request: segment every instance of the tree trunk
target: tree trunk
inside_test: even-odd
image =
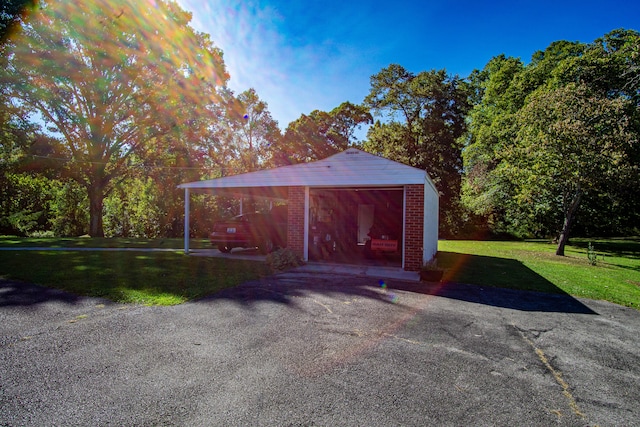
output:
[[[90,220],[89,235],[92,237],[104,237],[103,222],[104,185],[93,183],[88,188],[88,195],[90,206]]]
[[[582,196],[582,191],[578,190],[573,197],[569,206],[565,211],[565,216],[562,230],[558,239],[558,244],[556,252],[556,256],[565,256],[564,250],[569,237],[569,233],[578,207]]]

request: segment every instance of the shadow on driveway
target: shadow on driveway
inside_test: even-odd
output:
[[[437,257],[449,270],[442,283],[429,283],[411,282],[383,277],[359,276],[356,268],[353,275],[346,271],[328,273],[293,270],[240,285],[203,298],[197,301],[228,299],[249,308],[256,302],[266,301],[295,306],[295,298],[307,296],[310,292],[331,295],[337,294],[378,300],[392,304],[402,303],[395,291],[409,292],[442,297],[479,304],[531,312],[552,312],[590,314],[598,314],[591,309],[518,261],[510,259],[441,252]],[[0,279],[0,307],[37,305],[50,301],[75,304],[84,298],[58,290],[15,281]],[[509,289],[514,283],[525,290]]]
[[[452,282],[446,282],[438,284],[395,283],[392,288],[396,289],[432,295],[480,304],[523,311],[571,313],[584,314],[598,314],[578,300],[567,293],[553,293],[519,290],[471,285]]]
[[[262,302],[273,302],[295,306],[297,298],[302,298],[312,294],[338,295],[365,298],[394,304],[398,301],[390,291],[390,287],[383,281],[370,277],[366,277],[347,274],[323,273],[291,270],[287,272],[264,278],[259,280],[248,282],[236,287],[226,289],[198,300],[198,302],[204,302],[216,300],[229,300],[251,309],[254,304]]]
[[[572,313],[597,314],[576,299],[565,292],[554,284],[516,259],[464,254],[452,252],[438,252],[438,259],[441,265],[448,269],[444,279],[446,285],[436,288],[434,295],[441,296],[489,305],[526,311],[567,312]],[[475,286],[461,285],[465,283],[469,283]]]
[[[401,301],[395,291],[425,294],[474,303],[523,311],[552,312],[587,314],[598,314],[577,299],[559,290],[555,293],[509,289],[471,285],[453,282],[433,283],[409,282],[398,280],[386,280],[369,277],[303,272],[292,271],[258,281],[248,282],[235,288],[230,288],[198,301],[227,299],[249,308],[256,303],[269,301],[284,304],[295,305],[295,298],[303,297],[309,293],[369,298],[395,304]]]
[[[27,306],[35,305],[55,301],[70,304],[75,304],[83,298],[83,297],[59,290],[40,286],[28,283],[2,279],[0,279],[0,307]]]

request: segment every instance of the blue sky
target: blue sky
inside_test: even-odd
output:
[[[640,30],[640,4],[637,0],[585,1],[499,1],[495,2],[461,1],[417,1],[391,0],[386,2],[361,0],[343,1],[327,0],[321,1],[261,0],[257,1],[179,0],[185,9],[193,12],[192,26],[211,35],[212,39],[224,52],[224,59],[231,77],[228,86],[237,93],[254,87],[260,98],[268,103],[270,111],[282,129],[295,119],[316,109],[328,111],[345,101],[360,103],[368,93],[370,77],[394,62],[413,72],[445,68],[450,73],[465,77],[473,70],[482,68],[493,57],[502,53],[521,58],[526,64],[535,51],[545,49],[552,41],[563,40],[590,42],[617,28]]]

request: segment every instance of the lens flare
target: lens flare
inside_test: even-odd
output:
[[[384,294],[388,300],[390,302],[394,304],[398,303],[399,299],[398,295],[394,294],[396,293],[389,292],[387,283],[382,279],[381,278],[378,282],[378,283],[380,287],[384,292]]]
[[[170,147],[179,139],[187,141],[205,141],[211,133],[211,125],[224,109],[222,88],[228,79],[221,50],[215,47],[208,35],[195,31],[190,25],[191,15],[174,2],[165,0],[138,1],[132,0],[88,0],[84,1],[58,1],[42,3],[42,7],[32,13],[20,31],[13,33],[7,46],[11,53],[5,56],[6,65],[0,74],[7,96],[38,114],[52,132],[58,131],[75,162],[67,162],[80,175],[89,175],[87,164],[104,164],[104,175],[117,176],[132,153],[156,150],[159,144]],[[175,163],[189,164],[186,156]]]
[[[194,31],[190,26],[191,14],[183,10],[175,3],[158,0],[138,1],[116,0],[91,0],[79,2],[51,2],[31,14],[28,24],[22,33],[16,33],[12,40],[15,46],[13,52],[17,59],[31,62],[36,71],[46,67],[62,81],[80,86],[101,89],[108,94],[118,85],[130,86],[134,94],[146,86],[161,85],[165,93],[153,108],[171,111],[169,107],[183,101],[205,105],[219,102],[219,95],[214,91],[205,89],[204,85],[223,86],[229,77],[225,69],[221,51],[215,47],[208,35]],[[152,81],[146,80],[151,76],[157,76]]]

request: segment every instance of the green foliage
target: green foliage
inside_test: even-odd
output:
[[[369,130],[366,142],[362,145],[366,150],[427,171],[440,193],[440,231],[442,236],[456,235],[462,225],[461,220],[464,216],[460,204],[460,191],[462,171],[462,138],[466,129],[465,117],[469,107],[469,94],[467,84],[456,76],[449,76],[445,70],[424,71],[416,74],[409,72],[399,65],[393,64],[371,77],[371,89],[365,100],[365,105],[371,108],[375,115],[380,118]]]
[[[483,70],[472,74],[474,108],[470,111],[469,130],[464,155],[465,178],[462,186],[464,206],[484,218],[491,229],[523,236],[560,236],[559,254],[573,224],[577,223],[582,232],[622,233],[638,220],[638,187],[630,183],[638,182],[639,147],[637,142],[640,135],[638,101],[637,57],[634,53],[640,40],[640,35],[635,31],[616,30],[590,44],[560,41],[533,55],[531,63],[524,67],[519,60],[502,56],[492,59]]]
[[[172,1],[158,0],[156,5],[118,0],[111,2],[49,2],[26,19],[21,6],[37,2],[9,1],[0,5],[0,15],[18,30],[0,46],[0,231],[11,234],[70,236],[84,235],[171,237],[183,235],[183,192],[175,189],[180,183],[225,176],[256,169],[319,159],[359,143],[354,130],[373,122],[363,149],[428,171],[441,194],[440,224],[442,237],[468,235],[567,236],[570,228],[580,235],[622,235],[637,232],[640,221],[640,143],[640,33],[618,28],[591,43],[557,41],[533,55],[529,64],[500,54],[464,81],[441,70],[413,73],[394,63],[371,77],[371,90],[362,106],[346,102],[328,112],[314,111],[289,124],[283,137],[265,102],[251,89],[236,95],[225,87],[227,77],[221,53],[207,36],[189,27],[191,16]],[[238,212],[238,200],[192,195],[191,236],[205,237],[215,218],[227,218]],[[46,122],[47,135],[31,120],[35,111]]]
[[[33,176],[29,174],[19,174],[6,172],[0,181],[0,207],[1,211],[0,220],[0,230],[5,233],[25,236],[37,231],[46,229],[50,214],[49,210],[50,204],[54,202],[53,193],[58,182],[50,180],[42,176]]]
[[[48,231],[55,236],[68,237],[86,235],[88,232],[89,217],[87,208],[88,204],[86,191],[76,182],[71,180],[61,182],[56,188],[54,194],[54,199],[50,206],[50,215]]]
[[[68,180],[52,179],[40,174],[6,172],[0,178],[0,232],[7,234],[15,234],[25,236],[49,232],[57,236],[78,236],[86,233],[87,229],[86,193],[77,183]]]
[[[249,89],[233,97],[228,93],[226,110],[220,121],[223,123],[216,138],[223,142],[214,148],[216,154],[211,156],[215,161],[222,177],[257,170],[263,168],[270,154],[271,146],[278,146],[279,142],[282,137],[277,121],[273,119],[268,109],[267,103],[260,99],[255,89]]]
[[[592,241],[588,243],[587,253],[587,257],[591,265],[594,266],[597,264],[597,253],[594,246],[593,247]]]
[[[129,172],[129,160],[136,156],[144,162],[150,153],[161,152],[179,146],[180,150],[192,154],[182,141],[193,141],[210,131],[211,121],[215,119],[220,96],[217,90],[227,79],[221,51],[214,47],[207,35],[196,32],[188,24],[192,16],[172,1],[157,0],[152,3],[117,0],[90,2],[47,2],[30,20],[16,39],[11,41],[11,54],[6,56],[7,63],[0,72],[3,91],[17,104],[40,114],[51,130],[61,136],[69,161],[65,165],[70,177],[85,187],[89,202],[90,234],[97,237],[103,234],[102,214],[104,197],[110,190],[115,177],[120,178]]]
[[[23,211],[19,211],[12,214],[7,218],[9,225],[19,233],[23,235],[28,235],[37,230],[38,226],[38,219],[42,217],[44,213],[41,211],[37,212]]]
[[[105,237],[146,238],[155,238],[164,237],[169,238],[183,236],[184,210],[183,191],[169,187],[160,186],[156,180],[151,177],[139,177],[124,180],[117,184],[114,189],[105,200],[104,209],[104,223]],[[228,213],[225,209],[227,204],[235,206],[235,204],[221,198],[215,198],[208,195],[192,194],[191,199],[191,235],[199,237],[207,237],[211,227],[216,219],[232,217],[235,213]]]
[[[105,237],[131,237],[136,238],[145,237],[154,238],[160,236],[160,216],[157,189],[150,178],[136,178],[119,183],[111,194],[105,199],[104,216]]]
[[[55,236],[52,230],[47,230],[45,231],[35,231],[31,233],[30,232],[30,237],[37,239],[48,238],[54,238]]]
[[[354,133],[364,125],[371,124],[374,120],[366,107],[345,102],[329,112],[314,110],[308,115],[303,114],[300,118],[289,124],[279,146],[272,147],[271,156],[271,163],[276,166],[307,162],[322,159],[344,150],[357,143]]]
[[[303,260],[294,252],[290,249],[286,248],[282,248],[270,253],[266,257],[266,263],[269,268],[274,272],[282,271],[299,266],[304,264]]]
[[[630,131],[626,117],[626,100],[620,98],[610,99],[593,94],[586,86],[571,83],[552,91],[542,87],[530,96],[527,103],[517,114],[520,130],[514,145],[504,154],[502,167],[509,180],[515,184],[514,194],[518,209],[526,211],[532,206],[539,206],[538,200],[545,204],[545,209],[563,212],[563,223],[560,235],[559,253],[573,223],[578,206],[584,195],[615,184],[619,173],[626,174],[626,170],[634,166],[626,161],[625,153],[634,140],[635,135]]]
[[[25,19],[30,9],[34,8],[39,2],[38,0],[3,0],[0,4],[0,43],[4,43],[9,36]]]

